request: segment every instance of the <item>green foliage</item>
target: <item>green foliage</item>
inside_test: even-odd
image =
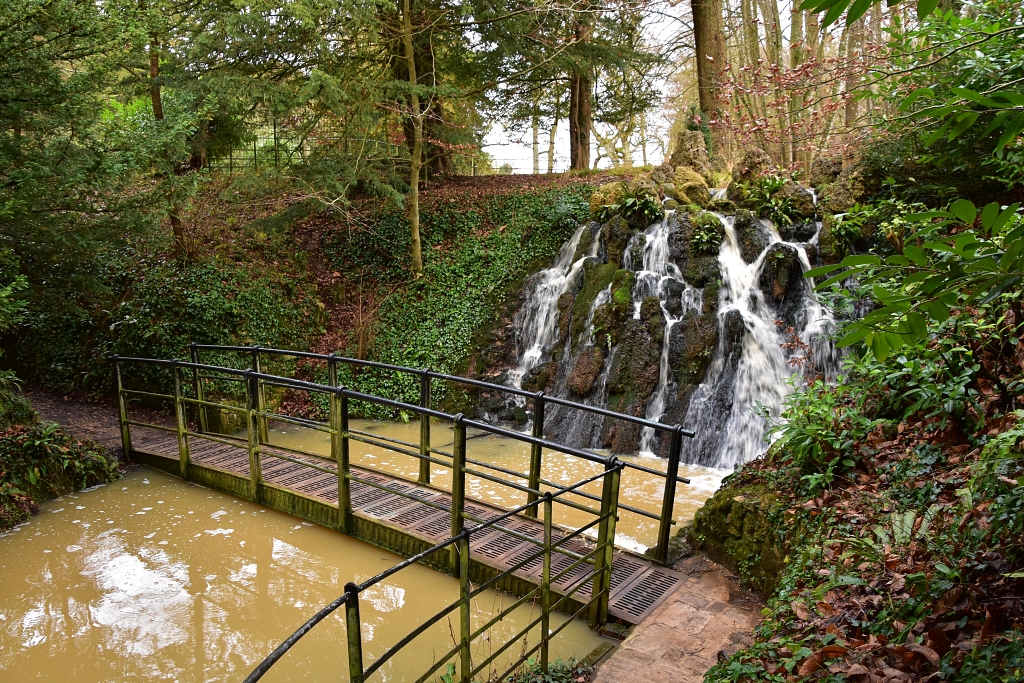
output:
[[[988,303],[1005,292],[1019,290],[1024,273],[1024,225],[1019,203],[1004,207],[992,202],[979,211],[971,202],[961,199],[951,204],[947,210],[910,214],[905,219],[918,225],[917,231],[905,237],[903,251],[883,259],[873,254],[847,256],[841,263],[810,270],[804,277],[815,277],[841,271],[816,286],[820,290],[853,276],[883,305],[850,325],[837,345],[846,346],[863,341],[881,361],[907,344],[923,343],[928,337],[927,319],[942,323],[949,319],[953,307]]]
[[[856,464],[856,456],[852,450],[852,445],[865,437],[875,425],[875,421],[864,414],[862,405],[867,395],[850,383],[831,387],[819,381],[787,397],[784,412],[787,420],[770,425],[766,438],[778,438],[773,447],[774,458],[794,464],[801,472],[801,480],[809,492],[816,492],[831,485],[836,477],[851,470]],[[761,407],[761,415],[771,421],[771,416]]]
[[[774,197],[775,193],[790,181],[786,178],[773,174],[767,174],[754,179],[746,189],[748,199],[753,203],[756,212],[760,217],[771,221],[778,226],[790,225],[801,216],[788,197]]]
[[[105,286],[101,297],[73,291],[55,292],[29,310],[21,329],[18,358],[39,384],[66,389],[74,386],[96,391],[109,386],[110,371],[104,359],[111,354],[160,358],[188,358],[188,343],[260,345],[305,349],[316,334],[323,332],[324,316],[313,285],[303,271],[306,262],[288,242],[268,239],[274,245],[263,254],[249,254],[250,263],[211,255],[190,263],[168,259],[162,251],[151,252],[144,243],[106,253],[98,266]],[[147,386],[167,386],[168,373],[154,369],[140,370],[146,376],[138,378]]]
[[[696,255],[713,255],[717,253],[722,241],[723,231],[722,225],[718,218],[709,212],[701,212],[694,217],[694,231],[691,244],[692,251]]]
[[[592,668],[573,659],[566,662],[559,660],[549,663],[548,673],[543,673],[538,662],[534,659],[530,659],[515,672],[504,679],[502,683],[578,683],[582,681],[588,681],[593,672]]]
[[[38,423],[27,426],[14,428],[0,436],[0,528],[8,528],[23,519],[34,510],[35,502],[63,495],[75,490],[111,481],[119,477],[116,461],[108,456],[102,446],[90,441],[77,441],[55,423]]]
[[[620,215],[632,224],[645,226],[660,220],[663,215],[663,209],[661,203],[648,187],[638,184],[626,184],[623,188],[616,203],[604,205],[601,209],[598,219],[602,223],[606,222],[616,215]]]
[[[6,429],[14,425],[28,424],[35,421],[37,417],[28,400],[18,394],[21,388],[21,384],[14,372],[9,370],[1,370],[0,375],[0,430]]]
[[[574,185],[565,188],[492,197],[470,211],[461,203],[445,203],[423,210],[425,264],[423,277],[408,284],[383,301],[376,320],[372,357],[381,362],[450,373],[458,370],[474,350],[474,337],[495,322],[499,306],[510,292],[522,285],[527,275],[547,265],[563,243],[588,216],[591,185]],[[407,269],[389,256],[398,252],[408,231],[403,215],[389,214],[365,233],[339,233],[324,246],[335,266],[365,269],[395,287],[409,276]],[[354,373],[346,367],[339,378],[347,387],[415,403],[419,394],[419,378],[368,369]],[[394,417],[391,413],[375,406],[362,406],[365,415]],[[442,401],[450,388],[435,382],[434,400]]]

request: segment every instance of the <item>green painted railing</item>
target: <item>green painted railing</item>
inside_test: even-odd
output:
[[[351,683],[361,683],[428,628],[458,609],[459,641],[418,679],[424,682],[455,658],[458,662],[458,680],[468,683],[532,629],[541,626],[538,642],[514,662],[498,681],[539,652],[539,665],[547,672],[549,642],[571,619],[553,632],[548,628],[551,614],[582,603],[570,617],[586,616],[594,629],[607,622],[616,519],[623,509],[660,520],[658,558],[665,561],[676,481],[687,482],[677,475],[679,447],[685,430],[544,396],[442,374],[338,357],[247,347],[207,347],[192,345],[192,361],[113,357],[122,439],[126,454],[132,452],[131,426],[167,431],[176,434],[181,474],[187,479],[191,465],[189,439],[198,438],[238,447],[239,441],[209,431],[209,410],[227,411],[241,416],[245,429],[251,499],[258,500],[264,483],[261,466],[263,457],[278,458],[338,477],[338,528],[349,533],[353,527],[351,485],[353,481],[447,511],[446,507],[373,482],[353,472],[348,452],[352,439],[420,459],[419,483],[428,484],[431,464],[451,469],[451,537],[360,584],[347,583],[344,594],[321,610],[269,655],[245,681],[257,681],[295,642],[328,615],[345,605]],[[428,560],[447,566],[460,580],[460,599],[423,623],[367,667],[363,665],[359,594],[408,566]],[[673,455],[666,473],[543,439],[543,403],[552,402],[671,431]],[[473,383],[534,398],[534,431],[528,435],[430,408],[431,379]],[[344,361],[419,374],[421,394],[417,405],[354,391],[337,385],[337,366]],[[476,587],[470,584],[470,541],[472,536],[495,529],[538,547],[535,553]],[[543,563],[542,582],[482,627],[473,631],[469,618],[471,600],[539,557]],[[416,444],[349,428],[349,402],[355,400],[391,407],[420,417],[420,442]],[[467,457],[467,431],[469,427],[531,445],[530,473],[519,473]],[[466,511],[465,479],[468,474],[526,493],[527,502],[495,519],[484,520]],[[666,479],[664,504],[660,516],[618,502],[620,473],[629,466]],[[318,465],[314,455],[276,445],[268,449],[269,422],[296,424],[329,434],[333,469]],[[532,601],[540,607],[540,615],[482,662],[472,662],[472,643],[520,605]],[[266,393],[269,388],[324,394],[330,403],[327,423],[268,411]],[[566,487],[540,478],[541,455],[546,448],[602,465],[602,472]],[[330,384],[326,385],[261,372],[263,354],[289,355],[327,361]],[[172,373],[173,394],[129,388],[125,381],[125,369],[137,365],[156,366]],[[170,402],[174,410],[174,427],[130,419],[129,404],[132,399]],[[250,368],[241,369],[199,363],[199,350],[212,348],[249,353]],[[556,503],[589,513],[594,518],[582,527],[552,533],[553,507]],[[544,539],[539,540],[500,525],[518,513],[536,518],[542,514]],[[209,400],[208,383],[240,383],[243,406]],[[450,422],[455,433],[451,453],[430,445],[431,420]],[[597,526],[596,547],[582,555],[569,551],[564,545]],[[552,584],[584,564],[591,569],[559,595],[552,592]],[[552,553],[569,556],[573,563],[552,577]],[[582,486],[599,480],[603,482],[601,496],[582,491]],[[589,582],[592,594],[585,603],[575,596]],[[597,508],[570,499],[569,495],[600,504]],[[525,486],[510,481],[507,477],[526,480]]]

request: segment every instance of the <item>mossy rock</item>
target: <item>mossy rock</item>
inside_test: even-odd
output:
[[[811,187],[820,189],[836,181],[841,173],[843,164],[840,156],[827,155],[818,157],[812,162],[808,181]]]
[[[567,377],[566,386],[571,392],[579,397],[587,396],[593,389],[602,371],[605,359],[604,354],[599,346],[587,346],[580,353]]]
[[[608,373],[608,395],[607,406],[610,410],[641,417],[645,412],[647,401],[658,382],[661,347],[660,341],[664,333],[664,320],[662,316],[649,314],[648,320],[627,319],[622,329],[619,347]],[[640,430],[638,425],[616,421],[606,421],[602,431],[602,444],[616,453],[632,453],[638,449]],[[651,297],[655,303],[647,305],[649,309],[658,304],[656,297]]]
[[[685,201],[685,199],[681,199],[676,185],[672,182],[668,182],[660,185],[660,189],[664,196],[677,201]]]
[[[775,166],[769,154],[762,149],[754,148],[745,152],[744,156],[734,166],[732,174],[733,184],[748,184],[760,177],[769,174]]]
[[[696,385],[703,381],[707,368],[710,363],[718,341],[718,325],[717,316],[713,314],[695,317],[687,316],[672,326],[671,333],[669,355],[670,366],[677,383],[684,385]]]
[[[726,484],[696,512],[687,540],[695,548],[704,552],[713,560],[737,572],[745,584],[764,595],[771,595],[777,588],[785,566],[785,551],[778,540],[779,536],[773,514],[779,517],[780,497],[765,486],[742,488],[733,487]]]
[[[707,206],[707,210],[727,215],[732,215],[736,213],[738,209],[734,201],[726,199],[713,199]]]
[[[836,221],[835,217],[830,213],[825,213],[822,217],[822,225],[819,232],[818,245],[818,256],[823,264],[827,265],[838,263],[844,258],[847,249],[847,245],[843,244],[834,230]]]
[[[617,266],[621,266],[623,253],[630,239],[635,231],[622,216],[614,216],[601,228],[608,262]]]
[[[595,300],[600,293],[611,285],[617,268],[614,264],[602,263],[597,258],[589,257],[584,261],[582,285],[574,300],[571,311],[572,320],[570,326],[572,348],[575,349],[584,330],[584,326],[590,314],[591,309]]]
[[[759,220],[750,210],[741,209],[737,212],[733,225],[741,255],[746,263],[754,263],[769,243],[769,237]]]
[[[669,164],[677,169],[682,166],[694,169],[703,176],[711,171],[711,167],[703,132],[685,129],[678,132],[669,160]]]
[[[692,221],[695,235],[698,230],[705,234],[709,234],[713,237],[704,248],[698,248],[697,243],[692,243],[691,247],[695,256],[702,256],[717,255],[720,246],[725,237],[725,227],[719,217],[710,212],[702,211],[693,216]]]
[[[619,203],[625,187],[624,183],[616,181],[599,186],[591,195],[589,202],[591,215],[592,219],[596,220],[600,218],[606,206]]]
[[[574,263],[587,254],[593,242],[596,235],[601,229],[601,224],[594,222],[590,222],[583,230],[573,256],[572,262]]]
[[[669,198],[663,202],[663,207],[667,210],[678,210],[680,206],[680,203],[674,199]]]
[[[624,270],[617,270],[614,275],[612,282],[612,294],[611,299],[608,303],[598,307],[595,311],[592,322],[595,344],[602,349],[610,349],[619,343],[623,326],[630,315],[632,310],[632,289],[635,282],[635,275],[632,271]]]
[[[685,196],[690,203],[694,203],[703,208],[707,206],[711,200],[710,190],[703,176],[692,168],[685,166],[676,167],[673,185],[679,194]]]
[[[790,206],[794,208],[803,218],[814,218],[816,211],[813,195],[809,190],[792,181],[788,181],[772,195],[772,199],[789,200]]]
[[[523,390],[533,392],[546,391],[548,388],[557,371],[557,363],[550,362],[533,368],[524,376],[520,384]]]
[[[672,165],[666,162],[654,168],[651,172],[650,177],[653,182],[660,184],[671,182],[674,172]]]

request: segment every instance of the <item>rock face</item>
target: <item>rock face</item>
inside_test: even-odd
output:
[[[668,163],[674,168],[685,167],[691,168],[706,179],[711,170],[704,135],[700,131],[681,130],[677,135],[674,149]]]
[[[673,182],[674,189],[677,193],[675,197],[679,202],[695,204],[703,208],[709,204],[711,200],[710,190],[703,176],[691,167],[685,166],[678,166],[675,171]]]
[[[601,349],[595,346],[588,346],[581,351],[567,379],[566,386],[577,397],[583,397],[589,394],[594,388],[597,380],[601,373],[605,358]]]
[[[759,279],[760,288],[773,308],[778,312],[780,319],[790,325],[794,325],[797,312],[801,307],[806,291],[803,281],[803,271],[797,250],[794,246],[783,243],[777,243],[770,246],[766,254]]]
[[[634,231],[625,219],[619,216],[614,216],[602,228],[602,236],[608,262],[621,267],[623,253]]]
[[[648,399],[658,383],[659,363],[665,323],[660,310],[660,301],[655,297],[649,297],[642,302],[640,320],[631,319],[627,321],[609,371],[607,408],[614,411],[636,416],[644,416]],[[640,429],[638,425],[616,421],[607,421],[602,432],[603,445],[615,452],[628,452],[635,449],[639,438]]]
[[[772,196],[773,199],[788,200],[791,206],[804,218],[813,218],[816,212],[816,208],[814,202],[814,198],[811,192],[792,181],[788,181],[778,190]]]
[[[854,206],[865,202],[875,188],[876,183],[866,173],[859,160],[855,159],[844,162],[842,170],[834,182],[824,187],[820,192],[819,205],[823,213],[844,213]]]
[[[589,201],[591,216],[595,220],[600,217],[605,206],[618,203],[620,201],[625,185],[620,182],[610,182],[602,185],[593,191]]]
[[[809,177],[808,179],[810,186],[819,189],[836,181],[841,173],[843,164],[840,156],[818,156],[812,163]]]
[[[734,165],[732,176],[734,182],[747,184],[756,179],[769,173],[772,169],[774,165],[770,156],[763,150],[759,148],[755,148],[747,151],[739,162]]]
[[[754,588],[766,596],[774,593],[785,565],[785,552],[778,542],[774,532],[776,525],[769,516],[775,514],[781,502],[777,493],[763,489],[746,488],[739,495],[734,488],[727,486],[721,489],[696,512],[693,524],[686,538],[692,546],[705,552],[712,560],[734,569],[742,563],[746,566]]]
[[[741,254],[745,262],[753,263],[769,244],[768,234],[761,224],[759,219],[750,211],[741,209],[737,212],[734,222],[734,228]]]

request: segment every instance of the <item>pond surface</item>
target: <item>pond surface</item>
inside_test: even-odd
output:
[[[398,556],[293,517],[144,468],[132,468],[123,480],[47,503],[40,514],[0,538],[0,680],[75,683],[139,681],[240,682],[259,661],[321,607],[342,594],[347,581],[362,581],[401,561]],[[421,622],[458,598],[457,580],[421,566],[412,566],[364,593],[360,602],[363,624],[364,662],[366,666]],[[313,628],[262,681],[347,681],[346,634],[342,609]],[[414,680],[453,644],[448,624],[444,619],[407,647],[370,680],[379,681]],[[578,620],[567,627],[552,646],[552,658],[584,657],[603,640]],[[476,659],[537,616],[526,604],[492,630],[490,642],[479,642]],[[488,593],[473,606],[473,622],[481,626],[496,609],[513,601],[507,594]],[[560,614],[552,619],[553,628],[565,621]],[[529,640],[536,643],[537,628]]]
[[[529,470],[530,446],[524,442],[471,430],[467,435],[467,458],[524,474]],[[719,487],[723,478],[733,471],[691,465],[680,465],[679,475],[690,479],[690,484],[678,484],[673,517],[681,524],[693,519],[694,514]],[[619,502],[660,516],[664,492],[664,479],[628,467],[622,474]],[[414,479],[418,477],[419,459],[354,440],[350,441],[350,457],[353,464]],[[542,462],[542,478],[561,486],[568,486],[598,473],[601,466],[574,456],[545,450]],[[615,544],[640,552],[656,544],[659,521],[627,511],[620,511]],[[525,492],[468,473],[467,490],[469,496],[510,509],[526,502]],[[327,456],[330,452],[329,436],[323,432],[299,427],[290,427],[270,432],[270,443]],[[382,421],[350,420],[350,429],[419,444],[419,422],[402,423]],[[574,508],[556,505],[554,523],[576,528],[592,520],[593,516]],[[432,424],[431,443],[433,447],[451,453],[454,432],[450,425]],[[664,472],[667,466],[667,460],[651,456],[619,456],[623,460]],[[434,464],[431,471],[431,484],[450,490],[451,469]],[[601,481],[584,486],[584,491],[601,497]],[[511,477],[471,464],[471,469],[507,479]],[[600,502],[573,496],[572,501],[597,508]],[[525,486],[526,480],[512,480]]]

